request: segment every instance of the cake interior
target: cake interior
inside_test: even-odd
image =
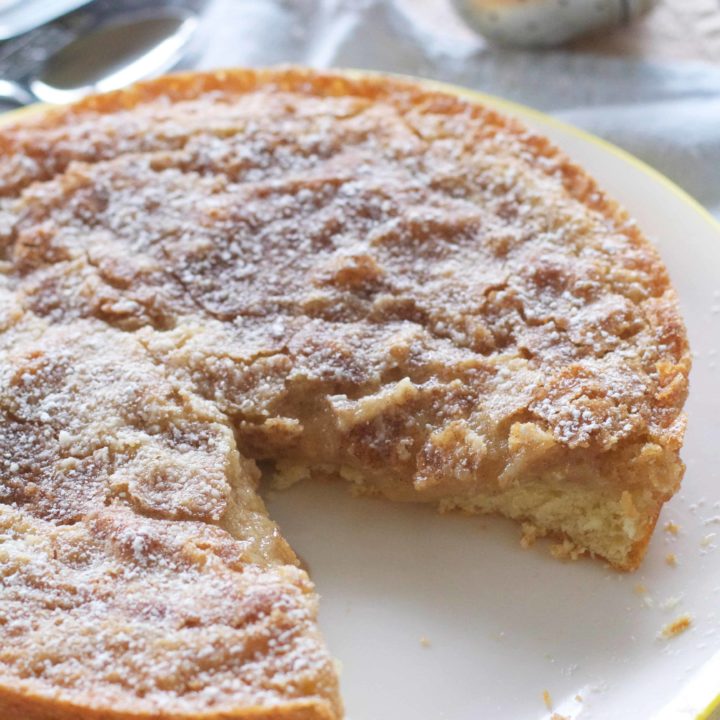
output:
[[[538,443],[535,436],[529,441],[532,448],[518,461],[518,440],[514,446],[516,460],[509,460],[502,482],[478,477],[460,489],[457,482],[438,483],[429,488],[410,483],[406,477],[397,477],[385,470],[328,462],[317,464],[299,458],[279,460],[262,464],[267,485],[280,491],[299,482],[348,482],[353,493],[383,497],[392,501],[431,503],[441,512],[458,511],[469,514],[494,514],[522,523],[522,545],[527,546],[539,537],[548,536],[559,542],[550,548],[555,556],[574,559],[584,554],[602,558],[618,569],[632,570],[639,564],[662,506],[678,488],[684,468],[682,463],[659,447],[648,443],[623,448],[612,457],[578,457],[560,460],[547,450],[547,436]],[[524,435],[534,435],[525,428]]]

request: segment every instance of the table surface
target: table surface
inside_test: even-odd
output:
[[[661,0],[659,6],[646,18],[620,30],[579,41],[570,46],[574,51],[591,51],[610,55],[643,57],[647,59],[708,61],[720,63],[720,0]]]

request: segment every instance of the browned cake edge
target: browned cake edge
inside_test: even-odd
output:
[[[232,711],[212,711],[188,714],[158,714],[136,713],[92,708],[46,697],[23,694],[11,691],[5,686],[0,685],[0,717],[4,720],[148,720],[153,717],[159,720],[329,720],[336,720],[337,716],[327,703],[314,700],[304,700],[288,701],[280,707],[247,707]]]

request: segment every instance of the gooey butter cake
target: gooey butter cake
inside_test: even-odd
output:
[[[678,489],[690,351],[666,268],[631,219],[582,171],[543,138],[485,107],[405,82],[289,70],[173,75],[32,117],[0,131],[0,240],[3,246],[0,325],[0,714],[6,720],[183,718],[326,719],[342,716],[335,668],[317,630],[315,590],[257,496],[260,461],[285,480],[335,476],[387,498],[509,516],[625,570],[639,565],[662,504]]]

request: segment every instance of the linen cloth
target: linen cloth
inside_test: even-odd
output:
[[[195,62],[196,67],[207,68],[238,65],[261,66],[282,63],[298,63],[320,68],[360,68],[416,75],[463,85],[530,105],[586,129],[630,151],[671,178],[720,218],[720,65],[689,61],[655,62],[634,58],[608,57],[574,51],[515,51],[491,46],[467,28],[454,11],[450,0],[214,0],[209,6],[203,28],[203,50]]]

